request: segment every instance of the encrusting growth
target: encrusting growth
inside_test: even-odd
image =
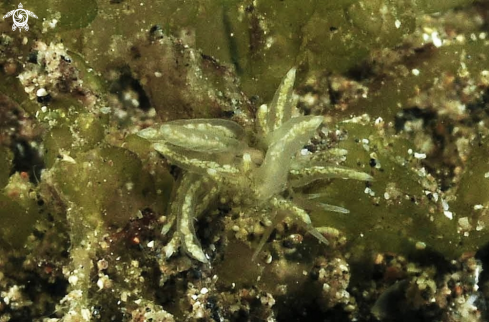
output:
[[[287,74],[282,81],[270,105],[262,105],[257,112],[254,131],[247,132],[235,122],[221,119],[203,119],[179,120],[165,123],[158,128],[147,128],[137,134],[153,143],[153,148],[175,165],[185,170],[178,183],[176,194],[171,206],[170,220],[162,230],[165,235],[176,220],[177,224],[176,233],[165,248],[166,256],[170,257],[180,244],[188,255],[204,263],[208,260],[197,239],[193,225],[194,219],[211,207],[218,200],[226,200],[232,205],[244,207],[248,214],[267,213],[274,217],[278,214],[290,216],[303,225],[312,235],[325,244],[329,244],[326,238],[313,227],[308,213],[294,202],[294,191],[318,179],[338,178],[368,181],[373,179],[368,174],[327,162],[327,153],[316,153],[308,155],[300,155],[300,151],[314,135],[323,122],[323,116],[304,116],[292,117],[292,113],[297,101],[292,94],[296,71],[293,67]],[[325,204],[321,204],[325,210],[346,213],[347,209]],[[259,252],[264,243],[263,239],[255,253]]]

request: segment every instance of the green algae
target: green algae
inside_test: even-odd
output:
[[[8,182],[12,166],[12,154],[8,149],[4,147],[0,147],[0,189],[4,187]]]
[[[8,245],[15,250],[21,250],[27,248],[27,239],[33,231],[35,225],[40,218],[40,208],[36,200],[36,196],[32,194],[32,184],[27,181],[25,176],[19,173],[15,173],[10,177],[7,185],[0,194],[0,214],[3,224],[0,228],[0,239],[4,244]]]
[[[86,18],[72,19],[74,26],[88,24],[84,30],[66,30],[63,35],[74,40],[71,48],[80,52],[95,69],[102,72],[122,58],[130,48],[122,38],[141,39],[140,31],[143,26],[155,26],[165,34],[176,35],[182,30],[188,30],[184,37],[203,52],[225,63],[233,64],[242,78],[243,88],[250,92],[257,92],[268,101],[281,77],[290,66],[300,62],[312,69],[322,68],[332,71],[344,72],[352,68],[374,49],[396,46],[414,31],[418,17],[426,13],[440,12],[472,3],[468,0],[427,2],[397,1],[355,1],[351,0],[328,2],[310,0],[305,2],[279,3],[263,1],[255,3],[248,1],[235,2],[229,1],[194,1],[190,2],[172,1],[146,3],[142,5],[136,0],[91,4],[87,7],[97,12],[86,17],[86,8],[81,15],[76,6],[68,11],[60,6],[61,16],[75,14]],[[114,57],[109,60],[102,58],[100,53],[110,52]],[[109,14],[116,9],[122,10],[118,15]],[[129,25],[122,21],[133,21]],[[210,13],[214,19],[207,18]]]
[[[32,233],[33,227],[37,219],[36,212],[31,209],[27,209],[21,206],[20,204],[4,195],[0,195],[1,219],[3,223],[0,229],[1,240],[8,245],[16,249],[20,249],[24,248],[28,236]]]
[[[146,25],[162,23],[157,15],[161,13],[168,18],[163,30],[170,33],[178,27],[191,27],[195,29],[196,46],[210,55],[233,64],[241,74],[242,86],[247,92],[268,96],[282,70],[298,60],[304,61],[309,70],[324,69],[345,72],[379,46],[393,47],[414,31],[415,21],[420,14],[446,10],[471,2],[463,1],[421,3],[416,6],[409,2],[378,1],[366,3],[359,1],[342,1],[323,4],[312,0],[301,4],[288,4],[272,5],[260,1],[256,7],[251,4],[226,2],[223,7],[217,2],[202,2],[187,4],[176,2],[143,6],[147,16]],[[44,158],[47,168],[52,168],[59,159],[85,160],[97,145],[103,142],[107,128],[100,116],[84,112],[81,103],[59,96],[50,104],[48,112],[37,113],[38,120],[56,120],[57,124],[49,129],[44,136]],[[47,16],[45,7],[61,12],[60,31],[66,35],[76,35],[72,29],[87,27],[81,35],[90,33],[98,28],[109,28],[107,32],[90,35],[90,47],[85,42],[75,41],[75,46],[90,64],[103,71],[113,67],[113,61],[101,60],[99,52],[88,50],[94,47],[101,51],[110,50],[110,46],[119,44],[117,36],[124,35],[136,40],[140,35],[137,28],[143,21],[137,20],[134,26],[118,23],[108,13],[117,2],[109,5],[90,2],[78,20],[72,17],[82,9],[76,4],[68,9],[60,3],[36,4],[30,4],[43,15]],[[431,67],[422,69],[423,78],[412,74],[396,82],[388,82],[375,94],[352,105],[348,112],[374,110],[371,116],[392,119],[399,110],[397,106],[405,106],[418,89],[426,86],[440,71],[456,73],[459,67],[453,62],[460,58],[460,52],[473,57],[483,54],[484,47],[474,43],[442,48],[426,62]],[[137,56],[127,64],[135,71],[143,71],[135,76],[143,81],[154,102],[167,102],[159,110],[180,108],[188,90],[177,90],[188,78],[169,83],[160,91],[161,83],[151,73],[160,68],[145,57],[163,56],[168,48],[138,46]],[[414,173],[395,181],[392,177],[378,178],[372,189],[385,190],[389,182],[403,187],[404,193],[420,200],[426,199]],[[198,83],[191,86],[194,97],[204,97],[211,89],[220,94],[236,90],[209,68],[204,74],[207,81],[212,80],[209,87]],[[186,116],[212,116],[219,113],[214,110],[217,106],[222,111],[223,103],[204,99],[190,103]],[[378,205],[368,210],[372,213],[391,213],[393,222],[409,214],[429,210],[415,206],[408,206],[409,202],[404,202],[397,212],[392,206],[384,208]],[[26,110],[36,115],[36,109],[21,90],[15,90],[9,96],[22,103]],[[407,239],[424,240],[426,231],[415,231],[404,228],[402,233]],[[403,168],[387,157],[379,161],[389,169],[386,173],[396,173]],[[466,71],[474,73],[485,65],[481,60],[469,60]],[[195,17],[207,12],[217,13],[223,19],[212,22]],[[453,225],[425,223],[434,230],[457,231]],[[88,83],[97,90],[106,89],[98,78],[87,78]],[[99,175],[115,180],[115,174],[102,171],[81,182],[88,183]],[[5,77],[2,88],[16,88],[14,77]],[[356,219],[369,227],[374,227],[377,219]],[[431,237],[432,244],[446,245],[443,238]],[[66,177],[69,171],[80,171],[75,167],[70,170],[68,162],[61,172]],[[390,143],[400,150],[411,148],[396,141]],[[331,220],[333,226],[343,227],[344,220]],[[454,233],[445,238],[457,241],[458,235]],[[352,203],[352,212],[356,207],[353,200],[344,199],[344,203]],[[120,182],[103,188],[111,189],[121,186]],[[101,200],[94,209],[106,209]],[[115,61],[125,55],[114,51]],[[232,37],[215,37],[231,31]],[[425,219],[420,216],[410,218],[414,222]],[[335,189],[331,189],[330,195],[340,197],[341,193],[334,193]],[[136,14],[128,10],[126,14],[130,19]],[[362,229],[351,231],[353,236],[358,235]],[[267,49],[266,33],[272,45]],[[346,146],[350,151],[354,151],[358,146]],[[175,75],[182,74],[181,69],[175,69]],[[444,254],[454,256],[447,249]],[[375,15],[383,9],[384,15]],[[363,196],[362,203],[370,198]],[[169,70],[164,64],[161,70]],[[179,95],[173,101],[171,95]],[[365,153],[361,159],[369,159]],[[394,152],[385,150],[384,155]],[[391,224],[383,224],[378,227],[385,227]],[[221,43],[212,42],[211,37]],[[73,189],[67,189],[74,196]],[[232,105],[227,111],[234,110]],[[84,66],[80,59],[79,66]]]
[[[83,210],[83,216],[86,221],[91,221],[93,226],[97,226],[101,219],[109,225],[124,225],[131,218],[135,218],[138,214],[138,210],[149,206],[148,201],[154,199],[155,192],[151,177],[142,170],[141,162],[136,155],[127,150],[114,147],[100,147],[81,154],[74,160],[60,160],[52,170],[52,179],[63,196]]]
[[[97,0],[78,0],[70,1],[52,0],[42,1],[28,0],[23,2],[23,6],[36,14],[41,24],[43,20],[56,19],[57,32],[62,31],[81,28],[88,26],[98,14]]]
[[[364,124],[351,124],[339,125],[349,133],[349,139],[339,146],[350,151],[347,158],[352,167],[363,165],[363,171],[369,169],[374,178],[373,182],[366,185],[361,183],[337,180],[319,190],[326,193],[325,203],[341,200],[340,206],[348,207],[350,214],[340,214],[334,213],[322,214],[316,213],[314,217],[316,225],[325,225],[334,227],[346,233],[353,249],[360,248],[353,252],[360,254],[375,251],[411,254],[416,251],[416,243],[420,242],[448,257],[456,257],[469,248],[454,247],[462,238],[457,232],[457,222],[446,217],[438,203],[432,200],[431,191],[433,183],[427,178],[427,174],[419,172],[419,160],[410,155],[408,150],[415,148],[413,144],[400,136],[378,136],[376,129]],[[377,167],[370,167],[370,160],[374,160]]]

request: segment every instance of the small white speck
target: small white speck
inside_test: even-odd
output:
[[[371,189],[368,187],[366,187],[364,191],[364,193],[365,193],[373,197],[374,195],[375,197],[375,192]]]
[[[243,156],[243,160],[246,162],[250,162],[252,161],[251,156],[249,153],[244,153]]]
[[[128,191],[131,191],[134,187],[134,183],[132,182],[126,182],[125,186]]]
[[[437,47],[437,48],[442,46],[443,42],[439,37],[438,32],[433,32],[431,35],[432,40],[435,47]]]
[[[310,154],[310,151],[307,149],[302,149],[300,152],[300,154],[304,156]]]
[[[82,309],[81,312],[82,318],[86,321],[90,321],[92,316],[91,315],[90,310],[88,309]]]
[[[70,276],[68,279],[68,282],[72,285],[76,285],[78,281],[78,277],[76,276],[72,276],[74,275]]]
[[[420,73],[421,72],[417,69],[412,69],[412,74],[416,76],[418,76]]]
[[[423,242],[418,241],[415,246],[416,246],[416,249],[420,250],[424,250],[426,248],[426,244]]]
[[[147,247],[149,248],[153,248],[154,246],[154,241],[151,241],[147,243]]]
[[[419,153],[415,152],[414,155],[415,158],[418,159],[426,159],[426,154],[422,153]]]
[[[104,287],[104,281],[102,279],[98,279],[97,284],[97,285],[99,288],[99,290],[102,290]]]
[[[52,19],[54,20],[51,20],[48,24],[51,29],[54,29],[56,26],[58,22],[58,20],[56,19]]]
[[[478,205],[474,205],[473,209],[476,210],[480,210],[484,208],[483,205],[479,204]]]
[[[201,289],[200,292],[203,296],[204,295],[208,293],[208,289],[204,287],[204,288]]]
[[[458,225],[459,225],[461,229],[466,230],[470,230],[472,227],[468,218],[469,217],[463,217],[458,219]]]
[[[395,22],[395,26],[398,30],[399,29],[401,25],[401,21],[397,20]]]
[[[444,211],[444,214],[448,219],[452,220],[453,218],[453,213],[450,211]]]
[[[66,154],[62,154],[62,160],[63,162],[67,162],[72,164],[76,164],[76,162],[73,158]]]
[[[489,172],[487,172],[484,174],[484,178],[489,178]]]
[[[44,97],[48,95],[48,93],[45,88],[41,88],[37,90],[36,95],[38,97]]]
[[[107,114],[111,112],[111,108],[109,107],[103,107],[99,110],[104,114]]]
[[[442,199],[441,202],[442,202],[442,206],[445,211],[449,209],[449,207],[448,202],[444,199]]]

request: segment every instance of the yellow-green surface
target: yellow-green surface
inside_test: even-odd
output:
[[[133,133],[155,122],[196,117],[231,118],[253,131],[252,119],[260,103],[269,102],[282,77],[293,66],[298,67],[297,92],[300,96],[300,112],[311,110],[328,118],[327,142],[313,141],[310,147],[347,149],[346,166],[371,174],[375,180],[368,184],[344,180],[316,183],[307,189],[324,195],[321,201],[350,209],[349,215],[315,210],[311,215],[315,226],[329,226],[340,230],[346,238],[344,252],[352,263],[370,262],[374,253],[387,252],[408,256],[429,250],[451,260],[483,248],[489,241],[487,211],[489,204],[487,105],[489,58],[483,19],[484,5],[470,1],[358,1],[354,0],[332,1],[202,1],[94,1],[26,1],[22,4],[40,18],[29,20],[30,31],[11,31],[11,20],[0,21],[0,95],[16,106],[5,105],[5,110],[19,109],[23,117],[6,116],[21,124],[28,118],[36,131],[29,132],[20,125],[12,136],[12,126],[0,120],[0,237],[4,246],[27,253],[45,233],[53,235],[52,226],[64,227],[72,248],[71,263],[63,268],[75,274],[77,264],[84,266],[83,274],[88,274],[109,240],[133,240],[143,211],[154,216],[151,228],[158,233],[166,219],[166,210],[174,179],[181,171],[170,167]],[[73,86],[71,78],[52,78],[52,100],[46,105],[27,95],[17,76],[24,71],[51,76],[41,62],[28,62],[34,43],[63,43],[71,59],[63,73],[81,82]],[[23,178],[14,161],[16,142],[28,141],[44,161],[44,173],[38,178]],[[147,96],[155,115],[120,102],[133,93],[117,87],[126,76]],[[18,4],[11,1],[0,2],[0,14],[16,8]],[[192,265],[184,259],[171,272],[184,272]],[[131,249],[122,265],[132,267],[136,252]],[[403,117],[414,124],[412,131],[396,125]],[[85,275],[82,284],[70,283],[72,290],[88,286],[91,277]],[[231,244],[230,254],[237,257],[243,245]],[[40,262],[49,256],[44,247],[38,247]],[[344,122],[366,113],[368,121]],[[157,236],[158,247],[168,242],[167,237]],[[443,37],[443,46],[434,46],[432,39]],[[161,254],[150,257],[160,265],[163,260]],[[57,278],[68,278],[59,265]],[[220,239],[205,235],[205,239],[215,242]],[[226,262],[219,269],[235,268]],[[409,119],[413,109],[419,114]]]

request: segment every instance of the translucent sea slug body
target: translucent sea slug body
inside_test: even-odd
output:
[[[303,224],[309,233],[325,244],[329,243],[313,226],[307,212],[294,202],[294,191],[317,179],[337,178],[363,180],[372,180],[368,174],[328,163],[326,153],[317,153],[303,156],[298,153],[314,135],[323,122],[323,116],[304,116],[292,117],[292,111],[296,104],[293,93],[293,87],[296,70],[292,68],[283,79],[270,104],[261,106],[257,112],[254,133],[248,133],[239,125],[232,121],[220,119],[205,119],[179,120],[165,123],[158,128],[147,128],[137,134],[153,143],[153,148],[173,164],[184,170],[171,205],[170,221],[163,227],[162,233],[166,234],[176,220],[176,232],[170,242],[165,248],[166,256],[171,256],[180,244],[187,254],[203,263],[208,261],[195,234],[193,225],[194,219],[214,204],[216,200],[227,201],[232,205],[245,207],[247,213],[261,213],[266,212],[272,216],[280,214],[291,216],[298,222]],[[321,204],[328,211],[349,212],[344,208]],[[286,191],[288,198],[284,197]]]

